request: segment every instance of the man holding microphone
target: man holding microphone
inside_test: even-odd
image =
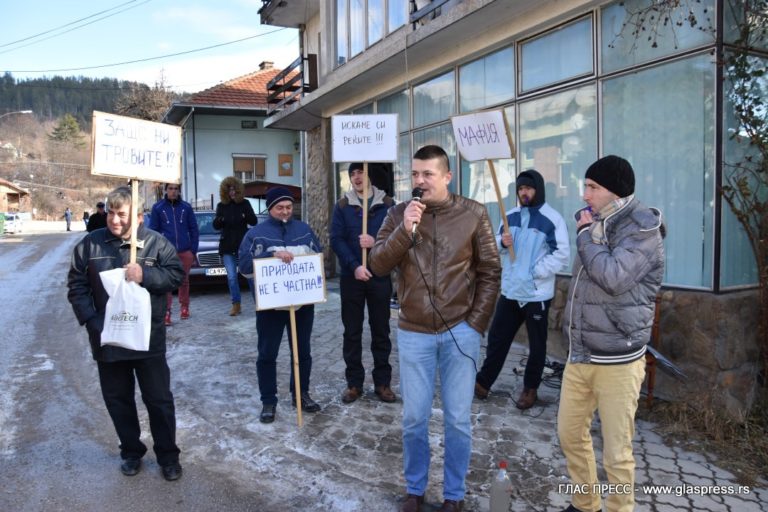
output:
[[[423,503],[429,474],[430,450],[428,427],[434,394],[436,372],[440,375],[445,437],[444,444],[445,458],[442,512],[461,511],[465,492],[465,479],[471,455],[471,406],[481,339],[490,321],[499,288],[498,276],[500,263],[492,228],[485,207],[474,201],[452,193],[447,189],[452,177],[447,154],[440,146],[429,145],[418,150],[412,160],[412,185],[422,191],[422,199],[399,204],[389,210],[370,255],[373,273],[382,276],[397,268],[400,309],[397,334],[403,414],[404,469],[407,491],[401,510],[405,512],[417,512]]]

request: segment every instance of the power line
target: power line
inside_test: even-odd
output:
[[[36,44],[62,35],[87,26],[97,22],[103,20],[152,1],[153,0],[144,0],[143,2],[134,6],[130,6],[115,13],[110,14],[86,23],[79,25],[68,30],[63,31],[45,38],[40,39],[18,46],[0,52],[2,54],[10,52]],[[38,36],[32,36],[26,39],[34,38]],[[52,29],[48,32],[54,31],[59,29]],[[7,43],[11,45],[15,43]],[[71,23],[77,23],[76,21]]]
[[[8,43],[0,44],[0,49],[9,46],[32,39],[42,36],[55,31],[75,24],[114,10],[124,6],[128,4],[133,3],[138,0],[131,0],[129,1],[118,5],[109,9],[103,10],[88,16],[42,32],[14,41]]]
[[[158,60],[170,57],[174,57],[199,52],[230,45],[261,37],[285,30],[287,28],[279,28],[272,31],[243,38],[236,40],[218,44],[196,49],[190,50],[159,56],[116,63],[82,67],[72,68],[66,68],[43,70],[6,70],[6,72],[13,73],[48,73],[70,71],[79,71],[104,68],[151,61]]]

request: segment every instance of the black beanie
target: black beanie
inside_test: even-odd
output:
[[[635,185],[635,179],[633,170],[631,164],[623,158],[613,155],[608,155],[594,162],[587,170],[585,175],[585,179],[590,179],[622,198],[630,196],[634,193]]]
[[[294,202],[294,198],[289,190],[283,187],[276,187],[269,190],[266,195],[267,211],[271,210],[274,205],[282,201],[287,200]]]
[[[354,162],[349,165],[348,170],[348,172],[350,175],[353,171],[357,169],[361,170],[365,169],[362,162]]]

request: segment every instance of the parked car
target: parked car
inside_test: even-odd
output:
[[[196,218],[199,232],[199,244],[196,259],[190,271],[190,278],[199,278],[206,281],[211,280],[219,282],[226,282],[226,277],[227,273],[222,260],[218,252],[220,234],[219,230],[214,229],[213,222],[215,215],[215,211],[195,211]]]
[[[18,213],[5,213],[4,216],[3,233],[21,233],[23,228],[23,221],[21,217]]]

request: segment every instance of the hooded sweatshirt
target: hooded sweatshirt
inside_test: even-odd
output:
[[[518,177],[517,184],[522,181],[533,182],[536,192],[531,204],[517,207],[506,213],[508,222],[513,239],[515,257],[514,262],[510,260],[509,249],[502,246],[503,222],[499,227],[497,239],[502,265],[501,294],[509,300],[516,300],[523,304],[530,302],[538,302],[552,299],[554,295],[556,273],[566,268],[570,259],[570,254],[567,228],[562,216],[545,202],[545,189],[543,177],[534,169],[522,172]]]

